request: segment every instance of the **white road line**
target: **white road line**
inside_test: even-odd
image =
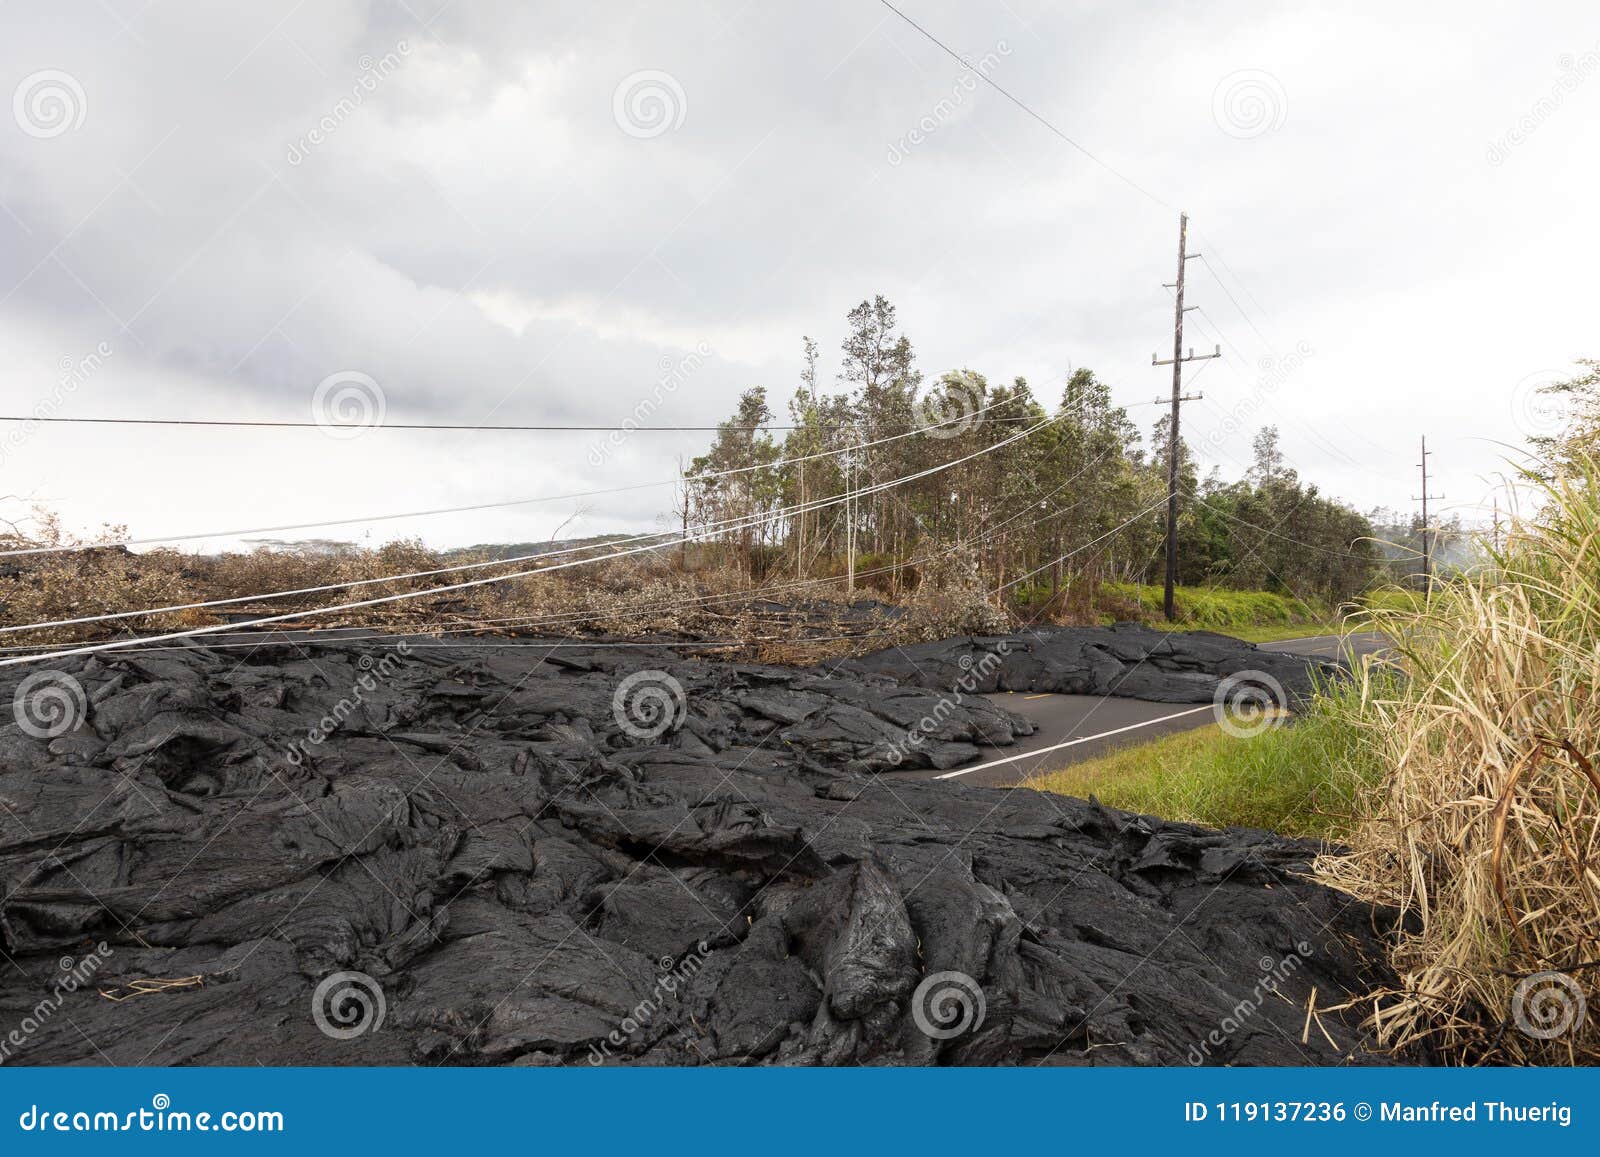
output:
[[[1088,736],[1077,738],[1044,748],[945,773],[933,778],[941,780],[953,778],[981,770],[1003,765],[1066,748],[1202,712],[1214,711],[1214,706],[1207,705],[1182,711]]]

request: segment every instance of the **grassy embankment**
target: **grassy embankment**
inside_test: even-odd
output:
[[[1352,830],[1355,795],[1377,778],[1379,764],[1363,743],[1351,711],[1318,708],[1288,727],[1242,720],[1242,730],[1261,729],[1246,736],[1236,736],[1214,724],[1147,743],[1135,743],[1029,781],[1028,787],[1081,797],[1093,795],[1108,805],[1140,813],[1215,826],[1239,825],[1266,828],[1292,834],[1340,840]],[[1346,689],[1335,696],[1354,695]]]
[[[1322,880],[1402,916],[1389,957],[1397,982],[1363,997],[1377,1041],[1396,1048],[1419,1047],[1452,1064],[1568,1064],[1600,1062],[1600,1019],[1583,1012],[1600,1000],[1600,874],[1600,612],[1600,460],[1590,460],[1548,483],[1528,478],[1533,515],[1516,521],[1504,547],[1473,570],[1438,583],[1427,600],[1397,595],[1370,604],[1360,625],[1386,633],[1403,678],[1365,676],[1319,697],[1292,724],[1241,741],[1214,728],[1107,756],[1035,782],[1051,790],[1095,794],[1110,805],[1213,824],[1240,823],[1338,838],[1344,845],[1317,864]]]
[[[1215,724],[1152,741],[1132,741],[1103,755],[1036,778],[1030,787],[1083,797],[1089,794],[1122,809],[1215,826],[1243,825],[1336,840],[1350,835],[1354,821],[1351,804],[1354,793],[1377,779],[1381,764],[1361,741],[1359,693],[1347,688],[1320,699],[1291,727],[1272,727],[1247,737],[1236,737]],[[1173,629],[1212,629],[1256,642],[1373,628],[1384,616],[1415,612],[1421,606],[1415,593],[1394,588],[1368,593],[1342,617],[1330,617],[1320,605],[1263,592],[1209,591],[1180,588],[1180,612],[1187,593],[1194,616]],[[1159,614],[1160,588],[1144,587],[1144,595]]]
[[[1253,642],[1265,642],[1305,636],[1339,633],[1343,616],[1316,600],[1292,598],[1268,591],[1246,591],[1179,586],[1174,593],[1178,620],[1172,624],[1165,623],[1162,610],[1163,590],[1157,585],[1103,584],[1100,590],[1102,621],[1109,623],[1121,619],[1137,619],[1165,629],[1215,631]]]

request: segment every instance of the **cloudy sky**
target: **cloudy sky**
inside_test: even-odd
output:
[[[1600,184],[1600,17],[1591,3],[1417,5],[1097,3],[902,0],[902,10],[967,58],[953,60],[877,0],[553,3],[417,0],[220,5],[159,0],[11,0],[0,60],[11,116],[0,118],[0,408],[8,416],[237,418],[300,421],[380,400],[385,422],[612,424],[643,412],[653,425],[714,423],[751,384],[787,399],[798,379],[802,333],[818,338],[830,382],[849,306],[877,292],[893,300],[929,374],[963,366],[1056,397],[1068,366],[1092,366],[1126,403],[1146,403],[1169,385],[1151,352],[1168,352],[1178,209],[1191,213],[1191,344],[1228,355],[1199,369],[1184,420],[1205,461],[1239,474],[1253,426],[1276,422],[1292,464],[1356,506],[1410,506],[1418,435],[1428,433],[1439,488],[1454,502],[1478,503],[1512,444],[1552,420],[1529,391],[1583,356],[1597,356],[1593,201]],[[48,504],[79,529],[112,521],[143,537],[290,524],[593,489],[667,478],[704,435],[640,433],[611,446],[594,434],[115,427],[0,423],[0,492]],[[437,545],[543,538],[577,512],[566,534],[650,527],[671,500],[666,489],[346,528],[339,536],[420,534]],[[1016,95],[1078,145],[1069,145],[978,77]]]

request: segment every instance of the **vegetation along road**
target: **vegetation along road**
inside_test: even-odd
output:
[[[1038,727],[1036,734],[1019,740],[1015,746],[967,766],[948,771],[924,769],[887,773],[888,778],[957,780],[974,786],[1011,787],[1043,773],[1102,755],[1111,750],[1206,725],[1214,720],[1213,706],[1151,702],[1143,700],[1049,693],[1035,694],[1001,692],[986,696],[991,702],[1032,720]],[[1376,633],[1357,633],[1346,636],[1326,635],[1262,644],[1263,649],[1316,655],[1327,658],[1356,656],[1381,650],[1385,641]]]

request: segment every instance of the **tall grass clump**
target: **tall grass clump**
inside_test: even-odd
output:
[[[1367,738],[1388,773],[1359,797],[1349,852],[1326,856],[1318,866],[1328,881],[1366,899],[1398,908],[1403,918],[1391,959],[1399,984],[1373,996],[1371,1024],[1380,1042],[1398,1049],[1421,1048],[1450,1062],[1473,1064],[1568,1064],[1600,1061],[1600,812],[1600,696],[1600,461],[1581,457],[1572,470],[1550,481],[1532,478],[1536,512],[1516,521],[1504,548],[1477,569],[1436,585],[1427,599],[1377,601],[1366,617],[1393,640],[1403,683],[1368,682],[1359,707]]]

